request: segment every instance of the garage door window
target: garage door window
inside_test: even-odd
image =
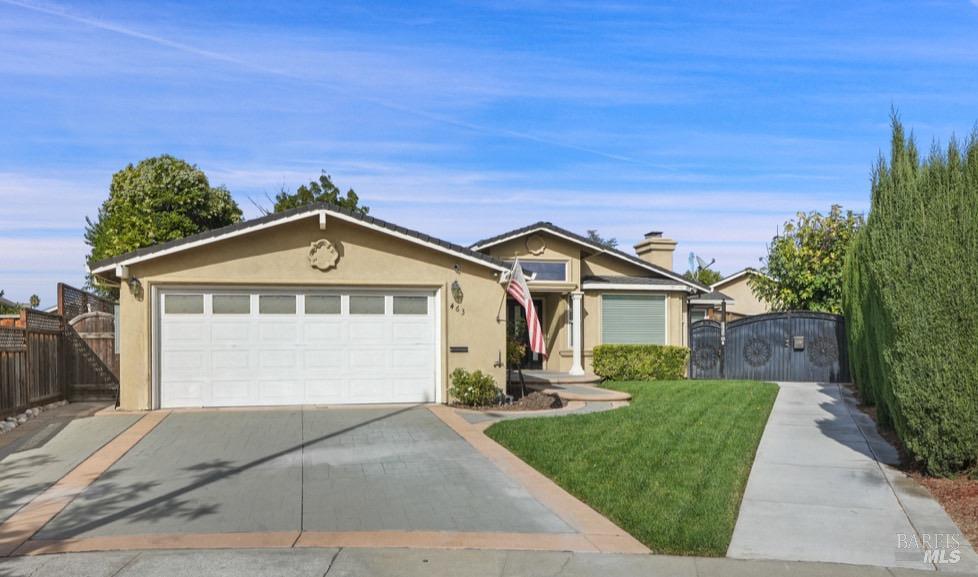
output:
[[[393,314],[398,315],[428,315],[428,298],[423,296],[393,296]]]
[[[259,300],[259,314],[296,314],[296,297],[293,295],[260,295]]]
[[[385,313],[385,298],[382,296],[366,296],[350,295],[350,314],[379,314],[381,315]]]
[[[166,295],[164,305],[165,314],[203,314],[203,295]]]
[[[305,313],[315,315],[335,315],[341,313],[341,300],[339,295],[307,295],[305,298]]]
[[[213,314],[241,314],[245,315],[250,314],[250,295],[213,295],[212,306]]]

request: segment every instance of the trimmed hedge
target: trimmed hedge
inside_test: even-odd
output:
[[[613,380],[675,380],[684,378],[690,352],[686,347],[651,345],[610,344],[595,346],[593,350],[593,367],[596,375]]]
[[[922,162],[912,138],[906,138],[901,124],[894,118],[890,162],[880,159],[873,173],[871,210],[866,224],[847,253],[843,305],[847,321],[852,375],[865,400],[876,405],[881,423],[892,427],[912,457],[931,474],[948,475],[974,467],[978,456],[978,135],[973,135],[962,149],[953,139],[945,151],[937,148]]]

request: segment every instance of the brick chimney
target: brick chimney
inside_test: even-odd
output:
[[[673,270],[673,255],[677,242],[668,238],[664,238],[662,231],[652,231],[645,234],[645,238],[634,246],[637,256],[645,261],[669,270]]]

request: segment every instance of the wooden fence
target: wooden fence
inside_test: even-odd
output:
[[[59,285],[59,309],[69,314],[79,312],[73,317],[24,309],[17,318],[4,318],[0,326],[0,418],[15,414],[29,408],[67,398],[77,391],[86,391],[111,398],[118,389],[117,367],[118,358],[114,349],[114,317],[104,310],[112,305],[103,299],[64,285]]]

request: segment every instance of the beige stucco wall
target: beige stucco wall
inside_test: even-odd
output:
[[[544,283],[530,283],[531,291],[544,301],[543,324],[549,356],[544,368],[555,371],[568,371],[572,364],[572,350],[568,341],[570,328],[566,323],[570,292],[580,290],[582,278],[590,276],[650,276],[648,269],[607,254],[593,254],[582,259],[581,245],[544,232],[534,232],[488,248],[485,252],[499,259],[511,259],[516,255],[522,260],[567,260],[570,264],[567,286],[557,286]],[[601,343],[601,293],[588,290],[584,295],[582,304],[584,320],[582,328],[583,338],[582,356],[585,370],[590,372],[593,347]],[[667,344],[685,346],[687,339],[685,308],[686,292],[671,292],[667,295]],[[527,237],[540,235],[545,241],[545,248],[540,255],[530,254],[527,248]],[[614,294],[624,294],[616,290]]]
[[[761,314],[771,311],[769,305],[756,297],[749,285],[749,275],[744,275],[725,284],[715,286],[720,291],[734,299],[735,303],[727,305],[727,311],[746,316]]]
[[[505,293],[498,281],[498,273],[484,266],[351,223],[327,216],[326,230],[320,230],[318,218],[312,217],[130,266],[130,274],[142,280],[145,296],[137,301],[124,283],[120,296],[121,314],[121,332],[120,402],[123,409],[149,409],[151,402],[152,366],[152,288],[179,285],[246,285],[250,286],[345,287],[360,286],[441,289],[442,364],[440,368],[443,398],[447,398],[448,376],[456,367],[491,373],[500,387],[505,383],[505,368],[493,366],[505,350]],[[341,257],[335,269],[323,272],[311,267],[306,260],[310,243],[324,237],[340,250]],[[465,294],[461,310],[452,310],[450,284],[457,278]],[[449,353],[450,346],[468,346],[468,353]],[[454,264],[462,267],[458,275],[453,269]]]

